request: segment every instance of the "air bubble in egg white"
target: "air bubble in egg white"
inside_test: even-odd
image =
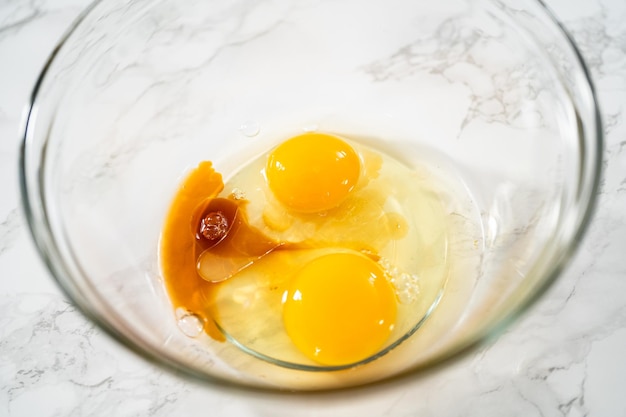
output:
[[[415,274],[411,274],[401,271],[390,263],[386,258],[380,258],[379,263],[383,268],[387,275],[388,280],[394,289],[396,296],[401,304],[410,304],[417,300],[420,292],[419,287],[419,277]]]
[[[198,336],[202,333],[203,327],[203,323],[202,319],[195,314],[183,309],[177,309],[176,314],[178,319],[177,323],[179,328],[186,336],[194,338]]]
[[[318,131],[319,128],[317,124],[311,124],[313,125],[309,125],[305,126],[302,128],[303,132],[307,133],[314,132]]]
[[[409,304],[415,301],[419,294],[418,277],[414,274],[410,274],[404,272],[398,273],[392,277],[391,282],[395,289],[399,301],[403,304]]]
[[[254,121],[246,121],[240,125],[239,130],[242,134],[248,137],[253,137],[259,134],[260,130],[260,125],[258,122]]]
[[[233,188],[232,192],[231,193],[232,198],[236,200],[244,200],[246,197],[246,195],[244,191],[239,188]]]

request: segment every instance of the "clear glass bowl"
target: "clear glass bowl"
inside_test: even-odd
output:
[[[599,181],[603,138],[598,109],[587,69],[569,37],[540,2],[460,0],[442,2],[406,0],[270,1],[113,1],[96,1],[77,21],[52,54],[35,87],[24,125],[21,174],[24,207],[37,245],[59,285],[88,317],[134,351],[164,366],[207,381],[231,382],[246,386],[298,390],[330,389],[364,384],[422,370],[464,353],[495,335],[532,304],[560,273],[589,222]],[[158,255],[160,232],[172,198],[189,169],[209,159],[226,177],[285,138],[309,130],[336,133],[371,145],[442,180],[434,191],[440,198],[449,233],[446,237],[446,276],[440,293],[428,300],[428,314],[385,353],[348,370],[283,365],[244,346],[189,334],[188,318],[177,316],[164,288]]]

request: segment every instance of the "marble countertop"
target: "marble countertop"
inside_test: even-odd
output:
[[[599,96],[606,134],[605,167],[597,213],[580,249],[555,286],[527,314],[494,343],[445,368],[419,378],[343,392],[311,395],[286,395],[219,391],[169,374],[125,350],[88,321],[61,294],[37,254],[21,212],[17,177],[18,169],[19,127],[22,111],[41,66],[65,29],[87,4],[87,0],[4,0],[0,5],[0,238],[0,416],[167,416],[171,415],[292,416],[532,416],[626,416],[624,392],[626,385],[626,205],[626,3],[622,0],[552,0],[546,1],[576,40],[591,70]]]

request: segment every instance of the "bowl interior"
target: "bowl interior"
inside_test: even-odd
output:
[[[367,383],[438,362],[492,335],[531,302],[554,277],[571,252],[588,219],[598,176],[601,139],[593,93],[584,67],[570,42],[542,6],[527,0],[508,5],[486,1],[338,1],[332,2],[192,1],[98,1],[72,29],[44,71],[27,122],[23,160],[24,199],[36,241],[58,281],[80,307],[105,328],[149,358],[207,379],[218,378],[250,385],[297,389],[331,388]],[[309,129],[338,134],[377,149],[432,176],[447,224],[446,245],[449,252],[442,298],[432,297],[433,312],[417,331],[383,357],[351,371],[316,372],[287,368],[257,357],[231,343],[218,342],[202,335],[191,338],[182,333],[163,284],[158,255],[160,231],[171,200],[185,175],[202,160],[209,160],[227,178],[286,138]]]

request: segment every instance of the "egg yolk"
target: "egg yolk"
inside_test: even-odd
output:
[[[305,213],[312,213],[327,210],[339,205],[355,187],[360,176],[361,166],[359,157],[355,150],[346,142],[334,136],[320,133],[307,133],[292,138],[284,142],[272,151],[268,158],[265,173],[269,187],[275,196],[282,204],[295,211]]]
[[[396,304],[393,290],[380,266],[372,260],[358,253],[340,252],[321,256],[308,263],[296,274],[288,288],[283,299],[283,320],[286,331],[297,348],[312,360],[325,365],[343,365],[358,362],[376,353],[384,344],[393,329],[396,317]]]

